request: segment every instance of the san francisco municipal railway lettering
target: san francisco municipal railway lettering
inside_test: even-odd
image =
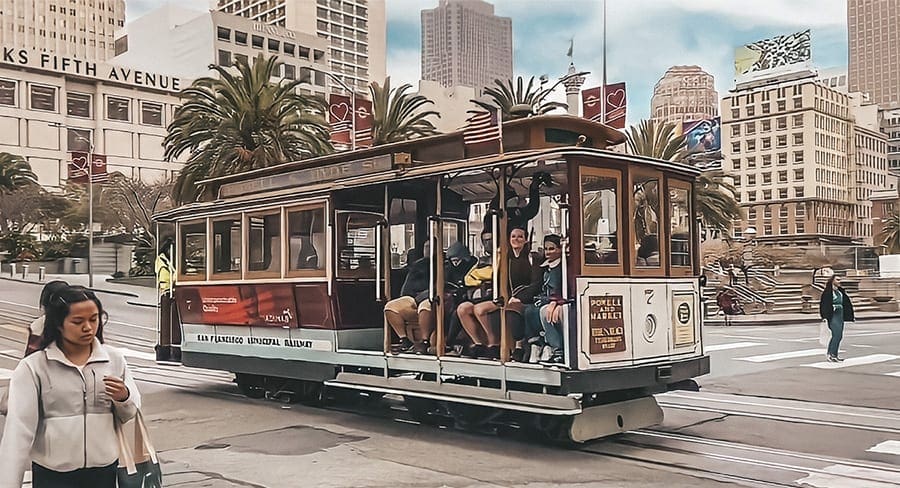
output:
[[[310,340],[293,339],[289,338],[241,336],[225,335],[197,334],[197,342],[206,343],[244,345],[255,345],[281,347],[296,348],[313,348],[314,342]]]
[[[626,350],[623,308],[623,296],[607,295],[609,296],[589,297],[589,314],[590,350],[591,354],[618,352]]]

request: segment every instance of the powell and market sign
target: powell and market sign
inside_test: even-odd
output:
[[[116,82],[174,92],[180,91],[182,87],[182,80],[176,77],[147,72],[130,68],[97,63],[58,55],[51,53],[3,46],[0,60],[4,64],[10,64],[44,69],[66,74],[87,77],[103,81]]]

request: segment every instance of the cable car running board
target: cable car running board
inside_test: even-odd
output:
[[[573,397],[516,391],[508,391],[506,396],[501,390],[473,386],[399,377],[388,378],[356,373],[339,373],[336,379],[323,382],[326,386],[417,397],[440,401],[445,401],[539,414],[562,416],[579,415],[583,410],[579,400]]]

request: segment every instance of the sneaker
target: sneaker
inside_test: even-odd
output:
[[[403,353],[412,351],[415,345],[408,337],[402,337],[399,345],[398,350]]]
[[[549,361],[553,357],[554,353],[553,348],[546,344],[541,350],[540,355],[540,361],[545,362]]]
[[[828,361],[831,362],[838,362],[838,361],[837,357],[830,355],[828,355],[827,358]]]
[[[429,347],[431,347],[429,341],[426,340],[419,343],[414,344],[411,350],[414,354],[422,355],[423,354],[428,354]]]
[[[529,354],[528,363],[535,364],[541,359],[541,347],[536,344],[531,344]]]
[[[834,356],[834,360],[837,362],[843,362],[844,360],[845,359],[838,356]]]
[[[462,354],[470,358],[475,359],[483,357],[485,354],[485,346],[482,344],[472,344],[468,349],[467,353]]]
[[[491,345],[484,348],[484,353],[482,357],[483,359],[500,360],[500,345]]]

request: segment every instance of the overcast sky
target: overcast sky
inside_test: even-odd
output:
[[[648,116],[652,88],[669,66],[694,63],[714,75],[720,96],[733,87],[733,50],[740,45],[776,35],[811,29],[813,64],[821,68],[847,65],[846,0],[610,0],[607,7],[607,78],[609,82],[626,81],[628,91],[628,119],[630,124]],[[568,67],[567,51],[570,37],[575,39],[574,60],[578,70],[592,71],[584,87],[599,85],[602,62],[602,3],[598,0],[494,0],[495,14],[512,18],[515,74],[527,77],[548,74],[552,79],[563,75]],[[420,10],[437,6],[439,0],[387,0],[387,69],[393,83],[408,82],[416,86],[420,73]],[[165,4],[167,0],[127,0],[127,21],[155,7]],[[210,6],[209,0],[177,0],[200,11]],[[565,99],[560,88],[559,99]]]

